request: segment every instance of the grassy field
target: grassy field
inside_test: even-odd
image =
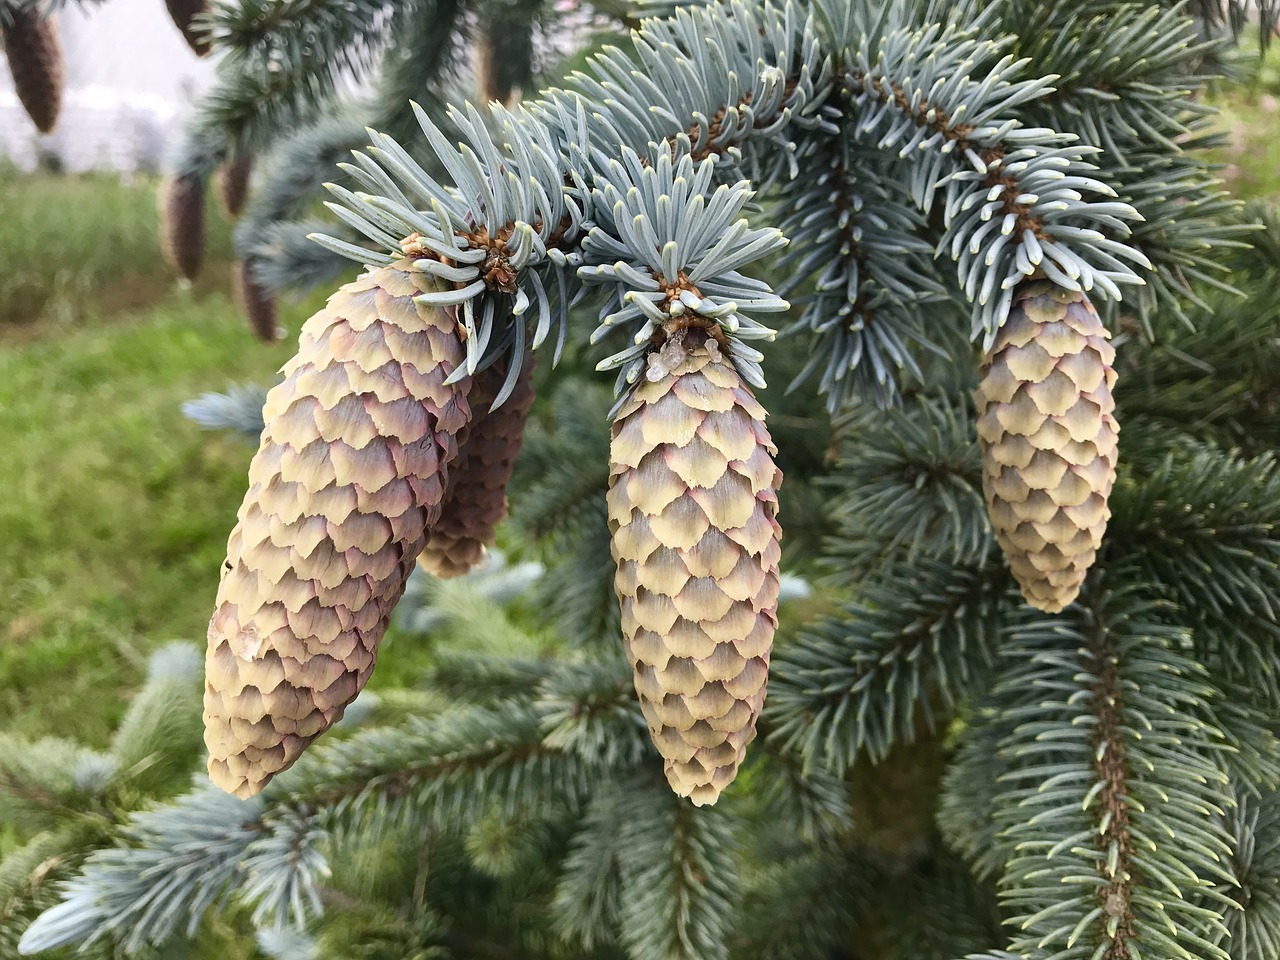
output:
[[[102,745],[152,646],[177,637],[201,643],[227,535],[243,491],[249,448],[237,439],[204,432],[179,414],[182,400],[236,381],[269,382],[291,347],[263,347],[251,337],[228,295],[229,228],[211,203],[207,268],[193,289],[175,284],[156,250],[154,182],[0,174],[0,372],[0,728],[32,735],[51,732]],[[1239,194],[1280,200],[1280,68],[1275,54],[1254,85],[1217,92],[1234,145],[1219,156]],[[293,331],[318,301],[284,310],[283,321]]]
[[[253,339],[227,294],[230,248],[226,222],[212,218],[207,268],[194,289],[179,289],[156,252],[154,183],[121,184],[113,178],[9,177],[0,186],[0,208],[10,212],[0,236],[0,492],[0,729],[29,734],[55,732],[101,745],[123,704],[123,693],[140,679],[145,653],[158,642],[181,637],[201,640],[225,543],[243,488],[248,449],[242,442],[206,433],[180,415],[181,401],[240,379],[267,383],[291,350],[287,345],[265,348]],[[286,319],[297,327],[296,309]]]

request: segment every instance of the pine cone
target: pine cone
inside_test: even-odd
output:
[[[434,526],[420,560],[424,570],[436,577],[449,578],[465,574],[483,559],[485,548],[495,543],[497,526],[508,515],[506,488],[522,443],[525,426],[534,398],[532,383],[533,358],[527,357],[513,392],[497,410],[489,410],[490,402],[502,387],[506,373],[505,365],[496,364],[476,377],[471,394],[473,418],[460,439],[460,453],[450,470],[448,490],[440,521]]]
[[[1107,502],[1116,474],[1118,426],[1113,416],[1114,354],[1108,334],[1085,295],[1060,288],[1047,281],[1029,281],[1016,289],[1011,312],[983,366],[983,376],[977,392],[978,432],[983,461],[983,487],[995,534],[1028,603],[1044,612],[1059,612],[1076,598],[1100,545],[1110,513]]]
[[[264,409],[265,430],[249,471],[250,485],[231,536],[208,640],[204,718],[210,777],[222,788],[243,797],[254,795],[276,774],[291,765],[315,738],[337,721],[371,675],[379,642],[442,503],[449,464],[457,453],[456,434],[469,421],[468,378],[449,386],[444,381],[466,356],[450,311],[417,305],[412,298],[424,290],[424,276],[402,261],[370,272],[341,288],[303,328],[298,354],[284,366],[285,380],[269,392]]]
[[[202,266],[205,246],[205,188],[203,179],[194,176],[167,179],[162,185],[159,200],[161,248],[166,261],[174,271],[187,280],[195,280]]]
[[[613,426],[608,511],[625,646],[643,711],[673,790],[700,805],[713,803],[737,773],[764,700],[770,651],[776,624],[781,529],[777,521],[777,489],[783,477],[770,456],[776,452],[764,423],[766,414],[707,330],[691,328],[673,333],[659,353],[650,356],[647,377],[624,402]]]
[[[252,161],[249,156],[243,155],[223,163],[218,169],[215,177],[218,194],[226,212],[233,218],[240,217],[247,196],[252,167]]]
[[[16,94],[38,130],[43,133],[50,133],[57,123],[65,81],[65,68],[57,23],[53,17],[42,17],[35,8],[11,10],[11,21],[3,24],[2,30],[5,50]]]
[[[280,340],[283,332],[277,323],[276,298],[258,282],[254,276],[251,261],[237,261],[232,268],[233,291],[236,299],[247,317],[251,329],[259,339],[269,343]]]
[[[210,46],[204,32],[195,30],[192,23],[196,16],[207,11],[206,0],[165,0],[166,6],[174,23],[181,31],[190,48],[199,56],[205,56],[209,52]]]

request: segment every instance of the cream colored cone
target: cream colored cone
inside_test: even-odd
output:
[[[608,510],[624,639],[642,709],[673,790],[700,805],[714,803],[736,775],[764,701],[770,652],[776,625],[781,530],[777,520],[777,489],[783,477],[771,458],[775,450],[764,422],[766,414],[710,334],[694,328],[674,333],[675,342],[651,357],[648,376],[624,402],[613,425]]]
[[[1107,501],[1115,479],[1119,428],[1113,415],[1114,353],[1108,334],[1085,295],[1060,288],[1047,281],[1029,281],[1017,288],[1009,317],[983,364],[982,379],[976,394],[984,492],[996,537],[1029,604],[1046,612],[1059,612],[1076,598],[1099,549],[1110,513]]]
[[[459,456],[450,469],[449,486],[440,520],[432,529],[419,563],[435,577],[448,578],[464,575],[484,558],[485,549],[495,543],[497,527],[508,513],[507,487],[522,443],[527,418],[534,399],[532,380],[534,359],[527,356],[512,393],[497,410],[490,410],[490,403],[502,387],[507,367],[498,363],[476,376],[470,397],[474,417],[461,438]]]
[[[368,680],[391,612],[440,509],[458,433],[469,420],[468,378],[449,386],[444,381],[466,356],[450,313],[413,302],[426,278],[403,262],[376,269],[341,288],[303,328],[298,354],[284,366],[285,380],[269,392],[264,409],[265,430],[249,471],[250,486],[231,537],[208,639],[204,720],[210,777],[222,788],[245,798],[257,793],[272,777],[292,764],[312,741],[336,721]]]

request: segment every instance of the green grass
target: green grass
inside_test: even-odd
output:
[[[78,323],[88,316],[109,316],[152,303],[164,292],[177,286],[161,259],[157,238],[156,180],[143,177],[128,185],[115,176],[22,176],[0,168],[0,210],[5,211],[0,236],[0,335],[12,336],[24,331],[40,335]],[[225,287],[232,246],[226,219],[216,203],[207,204],[208,234],[206,252],[207,267],[195,287],[199,295]]]
[[[108,178],[52,178],[39,176],[10,179],[0,189],[0,208],[11,211],[0,241],[0,474],[0,729],[33,735],[55,733],[102,745],[141,674],[146,652],[173,637],[202,641],[226,541],[243,489],[250,448],[240,441],[207,433],[181,416],[180,403],[196,394],[238,380],[268,382],[290,351],[288,344],[266,348],[254,340],[226,292],[230,250],[225,222],[212,217],[209,264],[195,289],[178,289],[155,249],[153,182],[124,186]],[[300,313],[295,308],[286,319],[296,329]],[[21,317],[16,307],[40,305]]]
[[[1217,85],[1210,100],[1220,109],[1219,125],[1229,134],[1229,146],[1214,152],[1214,159],[1222,165],[1221,173],[1232,192],[1243,199],[1258,198],[1280,203],[1280,131],[1280,44],[1272,43],[1265,57],[1254,56],[1246,81],[1239,83]]]

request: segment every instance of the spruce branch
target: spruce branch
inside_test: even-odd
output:
[[[90,855],[80,873],[65,885],[62,902],[41,915],[27,930],[19,945],[25,955],[77,942],[89,945],[111,936],[126,955],[166,943],[174,935],[192,936],[206,912],[225,900],[230,885],[245,878],[244,862],[267,830],[260,801],[243,802],[213,788],[202,788],[164,807],[136,815],[121,837],[135,846],[107,848]]]
[[[1171,153],[1180,153],[1187,138],[1202,130],[1203,119],[1213,116],[1213,108],[1191,97],[1202,90],[1208,78],[1199,72],[1206,55],[1221,45],[1202,36],[1186,11],[1155,4],[1133,4],[1087,7],[1067,19],[1050,4],[1021,4],[1024,15],[1013,27],[1013,51],[1036,62],[1037,69],[1060,76],[1054,91],[1029,108],[1037,122],[1053,129],[1071,129],[1086,143],[1100,148],[1121,170],[1138,168],[1156,145]]]
[[[238,0],[214,7],[208,20],[214,47],[223,52],[214,86],[206,93],[190,123],[174,164],[178,175],[203,178],[230,156],[255,154],[274,141],[281,131],[294,129],[318,118],[322,106],[330,102],[343,76],[362,73],[371,66],[383,44],[418,10],[418,2],[389,4],[384,0],[353,0],[339,3],[328,0]],[[371,24],[382,24],[383,30],[370,30]]]
[[[631,960],[726,960],[727,944],[737,880],[738,837],[736,820],[720,807],[695,808],[674,795],[661,780],[648,777],[623,792],[619,809],[617,857],[619,867],[620,939]]]
[[[1003,779],[1013,787],[997,802],[1011,854],[1001,880],[1002,901],[1012,912],[1013,949],[1056,960],[1157,956],[1190,960],[1227,957],[1216,943],[1222,931],[1223,898],[1208,907],[1198,902],[1217,882],[1232,882],[1226,865],[1231,846],[1222,828],[1221,789],[1227,778],[1211,759],[1219,733],[1202,720],[1204,703],[1212,694],[1202,667],[1179,651],[1187,645],[1187,635],[1152,621],[1153,607],[1134,595],[1094,593],[1087,607],[1061,619],[1029,621],[1012,629],[1006,651],[1009,661],[996,692],[1007,699],[1006,716],[1017,725],[1001,748],[1013,766]]]
[[[983,679],[992,656],[1007,589],[1005,576],[991,565],[950,565],[922,559],[912,566],[886,572],[862,584],[854,601],[842,605],[841,614],[818,622],[775,655],[770,692],[764,713],[773,736],[810,763],[837,772],[847,769],[864,749],[873,761],[883,758],[894,743],[913,739],[918,721],[931,728]]]
[[[207,392],[194,399],[184,402],[181,409],[184,416],[206,429],[213,430],[230,430],[248,440],[257,440],[264,427],[262,411],[267,392],[266,387],[250,384],[230,384],[225,393]]]
[[[766,818],[795,824],[795,836],[808,844],[826,846],[855,827],[847,785],[843,779],[821,769],[806,769],[802,757],[781,749],[777,743],[769,738],[766,728],[763,745],[755,754],[762,762],[753,768],[752,783],[757,785],[759,806],[768,813]]]
[[[814,957],[838,956],[838,947],[855,941],[854,916],[864,908],[877,872],[867,860],[839,847],[809,851],[771,863],[749,875],[743,919],[742,944],[732,955],[747,960],[809,960]]]
[[[785,298],[811,284],[812,292],[804,295],[805,310],[792,329],[813,333],[813,355],[795,383],[821,368],[818,385],[833,413],[855,394],[875,398],[882,406],[896,396],[900,375],[922,378],[910,344],[927,342],[920,305],[942,300],[943,289],[932,276],[931,245],[919,236],[925,222],[875,153],[859,146],[843,131],[836,135],[820,129],[797,135],[797,161],[817,176],[792,179],[781,187],[782,230],[792,244],[777,266],[789,277],[777,290]]]
[[[586,807],[581,823],[571,842],[557,885],[553,901],[556,929],[565,940],[580,943],[585,950],[612,942],[621,908],[618,862],[623,837],[617,828],[622,810],[622,796],[617,789],[603,789],[596,792]]]
[[[985,881],[996,876],[1014,851],[997,820],[997,799],[1006,788],[1002,783],[1011,768],[1008,757],[999,750],[1000,743],[1010,735],[1012,724],[1005,721],[998,699],[988,695],[963,715],[957,748],[942,782],[937,815],[938,825],[949,848],[964,858],[977,879]]]
[[[990,548],[992,534],[981,490],[981,463],[973,439],[972,409],[943,395],[919,394],[904,400],[902,407],[883,411],[855,408],[836,421],[836,438],[842,454],[831,482],[835,490],[829,511],[837,532],[828,542],[825,560],[841,583],[855,583],[865,571],[895,557],[911,564],[922,557],[964,565],[981,562]]]
[[[1229,949],[1232,960],[1263,960],[1280,954],[1280,796],[1273,791],[1257,796],[1237,790],[1227,818],[1227,828],[1232,834],[1232,868],[1239,887],[1225,887],[1224,891],[1239,907],[1225,913],[1226,936],[1221,943]]]
[[[149,658],[147,682],[131,701],[128,710],[113,736],[110,753],[120,771],[115,779],[117,787],[124,785],[155,795],[164,792],[188,773],[199,749],[201,725],[196,701],[202,660],[195,648],[185,643],[173,643],[160,648]]]
[[[1195,628],[1193,637],[1198,653],[1228,680],[1239,679],[1276,704],[1280,682],[1274,658],[1280,631],[1280,541],[1275,532],[1280,529],[1280,473],[1271,454],[1245,460],[1208,445],[1188,445],[1182,453],[1170,454],[1149,476],[1122,480],[1115,492],[1108,550],[1114,560],[1127,559],[1137,564],[1142,578],[1160,586],[1180,610],[1180,619]]]
[[[897,30],[859,49],[843,82],[860,140],[916,164],[910,175],[912,197],[927,213],[941,191],[946,230],[937,247],[957,261],[959,281],[974,307],[974,335],[985,334],[988,345],[1008,312],[1015,284],[1038,271],[1068,290],[1098,291],[1115,300],[1122,299],[1118,284],[1140,284],[1143,280],[1124,260],[1149,268],[1148,259],[1121,241],[1131,232],[1125,221],[1141,219],[1131,205],[1115,200],[1116,190],[1092,176],[1096,167],[1085,160],[1097,150],[1072,144],[1076,136],[1023,125],[1013,111],[1047,94],[1055,77],[1014,80],[1026,64],[1008,55],[996,60],[1001,44],[969,38],[961,28],[933,24],[918,30]],[[982,79],[970,77],[970,60],[984,65]],[[1104,200],[1086,200],[1083,191],[1104,196]]]
[[[61,738],[45,737],[35,741],[13,735],[0,735],[0,809],[5,823],[22,824],[38,829],[55,827],[58,822],[88,806],[99,804],[118,768],[116,762],[111,756]]]

